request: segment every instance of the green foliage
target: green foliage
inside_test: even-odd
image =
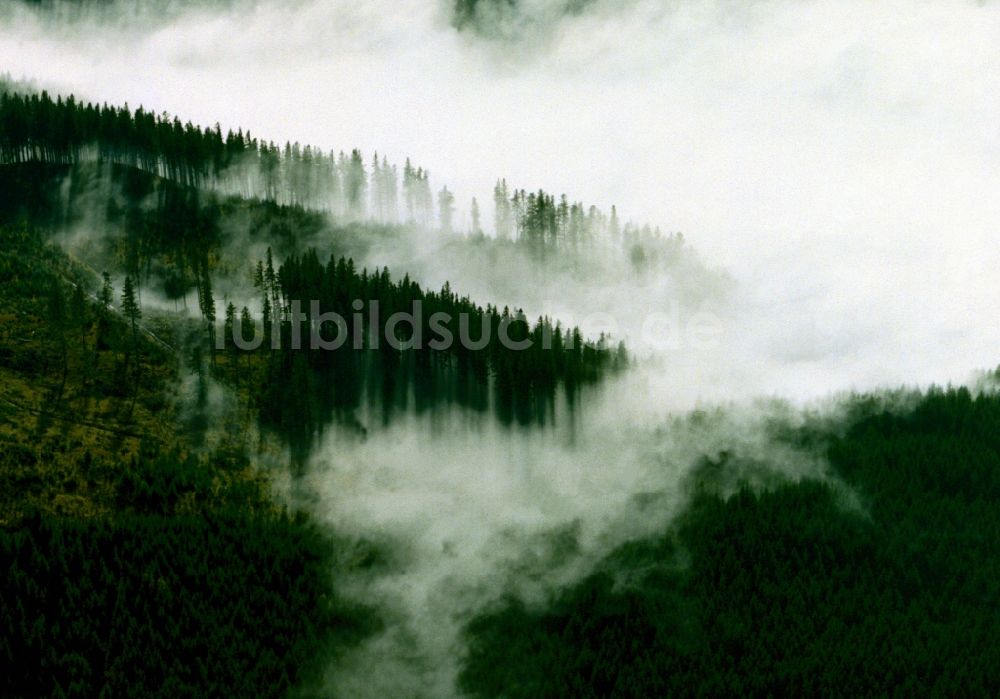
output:
[[[0,226],[0,307],[43,314],[49,310],[49,305],[57,301],[54,296],[53,285],[59,283],[59,276],[68,276],[75,273],[66,257],[55,248],[44,245],[42,237],[38,231],[31,226],[21,225]],[[56,303],[59,311],[63,310],[63,304]]]
[[[16,531],[0,531],[0,622],[5,631],[0,641],[0,696],[277,697],[316,678],[319,665],[340,645],[356,640],[373,627],[368,613],[345,605],[332,595],[330,542],[303,520],[281,515],[255,514],[236,508],[196,516],[125,515],[110,521],[64,521],[37,515],[26,519]]]
[[[119,508],[131,507],[140,512],[154,514],[173,514],[185,498],[189,498],[202,504],[213,499],[216,494],[212,492],[213,474],[211,468],[192,456],[184,458],[174,455],[156,457],[144,455],[138,459],[133,459],[129,465],[121,470],[116,485]]]
[[[833,490],[815,482],[787,483],[757,494],[745,488],[727,499],[700,493],[677,523],[660,537],[628,544],[612,554],[592,576],[562,591],[540,610],[511,599],[474,619],[467,628],[470,648],[460,680],[465,691],[481,697],[612,697],[756,695],[792,696],[993,695],[1000,681],[1000,586],[1000,508],[1000,395],[973,396],[963,389],[929,392],[909,413],[890,412],[859,399],[847,434],[823,438],[835,471],[863,496],[866,512],[847,510]]]

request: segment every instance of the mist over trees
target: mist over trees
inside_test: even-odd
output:
[[[2,616],[18,636],[0,644],[0,653],[21,670],[4,676],[5,692],[46,696],[125,692],[210,694],[221,686],[231,695],[275,696],[317,680],[316,666],[328,651],[357,641],[378,626],[377,616],[330,596],[333,545],[301,518],[277,512],[240,469],[250,445],[239,442],[201,456],[217,416],[210,404],[213,381],[233,392],[252,418],[289,448],[295,463],[303,464],[317,433],[334,421],[360,428],[361,409],[385,423],[401,413],[456,408],[497,417],[505,425],[532,426],[553,421],[557,402],[577,406],[584,387],[626,367],[626,352],[602,337],[592,341],[543,317],[532,323],[521,311],[479,304],[449,288],[428,292],[407,276],[357,268],[349,257],[331,255],[323,264],[315,250],[295,251],[332,230],[325,213],[317,213],[322,186],[332,214],[365,224],[354,234],[375,236],[401,222],[456,233],[455,197],[446,186],[433,196],[427,171],[406,162],[401,175],[383,156],[366,163],[359,152],[317,159],[309,149],[272,150],[243,135],[204,131],[137,111],[82,105],[41,94],[0,97],[0,233],[5,243],[0,266],[7,280],[4,310],[17,307],[17,332],[41,324],[43,351],[0,348],[2,377],[54,375],[55,383],[43,419],[73,421],[72,410],[85,412],[79,426],[128,435],[151,431],[157,411],[167,412],[177,434],[159,438],[176,451],[157,452],[152,436],[135,447],[99,448],[94,444],[58,461],[59,481],[32,474],[39,460],[27,442],[0,457],[4,475],[31,485],[25,493],[5,493],[0,543],[4,575]],[[308,338],[313,326],[329,340],[334,329],[308,316],[297,322],[290,308],[298,298],[353,320],[356,300],[365,303],[360,325],[349,324],[343,350],[292,351],[290,337],[296,329]],[[285,253],[254,262],[228,258],[234,228],[250,240],[273,243]],[[396,327],[399,346],[371,334],[376,304],[383,318],[424,305],[416,325]],[[72,231],[82,231],[89,256],[111,264],[99,274],[51,243]],[[45,495],[71,483],[91,518],[65,519]],[[186,305],[193,290],[200,320],[193,329],[187,315],[164,316],[151,301],[160,294]],[[417,333],[431,339],[431,318],[440,311],[449,315],[441,330],[456,337],[451,345],[404,347]],[[167,398],[188,371],[194,391],[183,410]],[[46,604],[83,605],[72,627]],[[248,341],[260,332],[265,342],[250,352],[236,346],[234,334]],[[229,295],[243,288],[254,298],[249,305],[236,305]],[[515,343],[531,340],[531,349],[513,350],[499,340],[502,333]],[[152,332],[151,324],[174,330],[169,344]],[[327,166],[330,180],[315,177]]]
[[[0,83],[0,164],[79,165],[86,162],[133,167],[185,187],[325,211],[340,221],[368,221],[379,224],[410,224],[450,233],[457,230],[455,197],[446,186],[433,195],[428,171],[407,161],[401,169],[376,153],[368,161],[358,150],[337,153],[295,143],[275,144],[239,130],[223,134],[219,126],[202,128],[168,115],[158,115],[142,110],[80,102],[73,96],[52,98],[46,91],[18,93]],[[615,244],[632,244],[663,237],[660,231],[621,222],[614,207],[606,215],[597,208],[540,191],[532,192],[508,187],[506,180],[499,180],[494,189],[494,232],[499,240],[517,240],[539,255],[554,249],[578,251],[603,239]],[[477,201],[469,232],[477,235],[482,229]]]
[[[24,7],[34,12],[37,17],[62,24],[97,21],[106,26],[118,25],[131,27],[136,25],[156,27],[164,25],[190,11],[250,11],[259,0],[140,0],[133,2],[118,0],[11,0],[12,7]]]
[[[354,220],[368,239],[399,226],[437,227],[445,237],[457,232],[455,197],[446,186],[433,196],[428,172],[406,160],[401,172],[377,153],[367,164],[359,151],[329,156],[293,143],[280,148],[240,132],[225,134],[143,111],[78,103],[73,97],[52,99],[44,93],[0,95],[0,179],[6,183],[0,202],[0,221],[22,221],[55,232],[93,226],[122,275],[121,306],[132,340],[122,345],[125,375],[137,383],[142,290],[149,287],[186,307],[192,290],[204,327],[204,349],[199,351],[218,375],[254,393],[261,424],[277,431],[303,459],[314,436],[331,420],[365,427],[358,410],[364,409],[386,425],[394,414],[410,410],[420,413],[449,405],[496,416],[504,425],[546,424],[554,419],[559,402],[574,410],[580,389],[626,367],[627,351],[604,336],[590,340],[543,317],[531,323],[521,310],[481,305],[445,286],[430,293],[406,275],[391,277],[388,269],[359,271],[338,240],[339,226]],[[501,180],[494,193],[500,235],[495,244],[516,246],[541,263],[559,254],[571,260],[642,239],[660,241],[669,248],[681,242],[645,228],[620,227],[614,208],[609,218],[596,209],[543,193],[509,192]],[[291,349],[289,339],[293,330],[308,339],[312,326],[310,300],[348,320],[358,315],[352,303],[363,303],[360,325],[349,324],[340,349]],[[398,312],[409,313],[422,304],[423,316],[397,339],[404,344],[415,336],[431,339],[434,313],[448,314],[440,330],[453,340],[448,347],[397,348],[369,329]],[[233,264],[226,246],[235,229],[245,239],[267,245],[267,258],[258,262],[250,290],[249,261]],[[260,327],[262,347],[245,353],[232,340]],[[331,233],[328,263],[306,245]],[[307,315],[299,324],[289,314],[291,301],[300,300]],[[482,239],[478,204],[473,209],[471,240]],[[225,297],[233,293],[258,300],[241,308]],[[527,342],[531,348],[511,350],[499,335],[504,334],[514,346]],[[273,259],[271,243],[285,251],[285,260]],[[224,337],[216,343],[220,313]],[[101,295],[113,294],[106,277]]]
[[[790,481],[775,475],[769,487],[738,482],[750,472],[733,454],[705,458],[687,480],[691,500],[676,522],[656,536],[639,538],[616,549],[585,579],[554,592],[542,605],[530,605],[515,597],[502,600],[466,625],[469,652],[461,676],[462,689],[474,697],[799,695],[990,694],[997,681],[1000,624],[990,611],[1000,602],[996,581],[1000,564],[993,534],[1000,526],[995,500],[1000,494],[1000,396],[994,393],[975,396],[965,388],[929,391],[908,408],[885,408],[881,396],[855,396],[848,401],[845,424],[782,428],[783,439],[814,446],[828,457],[836,475],[859,493],[863,511],[845,501],[843,490],[814,480]],[[735,493],[717,487],[728,479],[738,484]]]
[[[400,166],[384,154],[276,142],[137,108],[92,104],[0,78],[0,696],[460,696],[478,697],[996,695],[1000,654],[1000,370],[980,387],[847,396],[815,410],[784,403],[748,406],[758,421],[743,425],[714,423],[710,409],[665,419],[677,386],[703,387],[733,367],[661,354],[643,365],[618,338],[557,322],[541,298],[577,305],[567,315],[611,295],[638,315],[678,299],[693,306],[725,286],[693,253],[682,235],[623,219],[615,205],[604,208],[502,179],[470,198],[406,158]],[[434,16],[439,28],[512,43],[494,43],[500,52],[594,6],[591,0],[447,0]],[[761,357],[796,356],[778,367],[822,371],[811,353],[837,337],[821,329],[806,338],[756,336],[733,353],[754,372]],[[121,0],[21,0],[53,18],[126,19]],[[232,7],[257,0],[134,2],[135,17],[174,16],[183,7]],[[753,341],[790,346],[763,355]]]
[[[565,194],[559,197],[541,190],[534,192],[510,188],[504,178],[495,184],[493,195],[495,232],[500,241],[515,241],[540,259],[559,254],[600,254],[611,248],[623,248],[637,268],[654,262],[652,256],[661,256],[667,259],[678,254],[683,244],[683,235],[679,233],[664,234],[648,225],[638,226],[630,222],[622,224],[613,205],[609,214],[605,214],[595,206],[586,207],[582,202],[570,202]]]
[[[70,165],[88,161],[131,166],[192,188],[205,188],[249,198],[258,197],[286,204],[326,210],[344,220],[371,220],[382,223],[413,222],[430,226],[433,220],[433,204],[429,188],[429,172],[406,161],[400,184],[397,167],[375,154],[369,169],[361,152],[327,152],[297,143],[277,144],[260,140],[242,131],[222,133],[220,127],[202,128],[168,115],[156,115],[142,110],[78,102],[73,96],[52,98],[45,92],[24,95],[5,92],[0,96],[0,164],[16,164],[30,162]]]
[[[563,18],[579,15],[595,4],[595,0],[552,0],[548,2],[533,2],[522,0],[450,0],[452,8],[450,17],[452,26],[461,31],[470,31],[483,38],[497,40],[517,40],[541,31],[549,30]]]

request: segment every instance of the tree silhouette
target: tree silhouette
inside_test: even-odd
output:
[[[121,301],[122,312],[129,324],[131,331],[131,350],[126,353],[125,366],[125,373],[127,377],[131,356],[134,352],[136,356],[136,364],[134,373],[135,383],[132,404],[133,408],[137,396],[139,384],[139,346],[138,323],[141,318],[141,310],[137,300],[135,288],[130,275],[126,275],[124,282]]]

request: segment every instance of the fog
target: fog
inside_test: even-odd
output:
[[[433,425],[417,417],[374,432],[365,440],[329,429],[304,480],[280,483],[286,496],[348,535],[391,540],[397,557],[384,568],[342,583],[352,595],[382,604],[388,629],[331,668],[329,682],[348,696],[449,696],[461,655],[460,624],[504,590],[539,599],[554,585],[574,579],[617,543],[661,528],[685,501],[685,477],[699,460],[727,451],[789,478],[827,478],[823,461],[772,440],[769,421],[799,422],[812,409],[836,417],[836,402],[816,402],[834,391],[967,380],[975,370],[996,366],[1000,341],[997,225],[1000,221],[1000,6],[990,2],[727,2],[595,0],[565,14],[566,3],[532,0],[498,17],[487,13],[458,31],[447,3],[432,0],[263,2],[173,7],[168,19],[138,15],[113,23],[85,16],[67,24],[9,2],[0,11],[0,70],[95,100],[170,111],[197,123],[247,128],[263,138],[383,154],[429,167],[435,191],[445,184],[456,193],[461,224],[475,195],[489,223],[492,185],[498,177],[531,191],[541,188],[683,234],[695,256],[663,276],[644,277],[610,261],[592,279],[555,274],[538,279],[516,258],[489,261],[415,231],[402,246],[375,247],[363,258],[434,287],[445,280],[480,303],[523,305],[530,315],[549,313],[598,329],[593,313],[609,315],[642,358],[639,367],[590,398],[584,414],[544,431],[524,432],[480,424],[469,430],[460,414]],[[655,313],[668,319],[640,338],[643,322]],[[672,418],[697,408],[709,410],[708,420]],[[713,330],[704,335],[689,329],[707,318]]]
[[[488,421],[470,427],[465,416],[413,418],[376,431],[364,440],[336,429],[328,433],[306,477],[282,484],[286,495],[343,534],[391,544],[391,558],[381,566],[338,580],[339,592],[379,607],[387,622],[385,630],[346,654],[329,669],[328,681],[336,696],[453,696],[455,676],[464,653],[461,624],[505,595],[515,594],[531,605],[543,604],[550,592],[583,576],[618,544],[662,531],[690,497],[690,471],[705,459],[731,458],[739,464],[715,486],[728,495],[740,481],[763,487],[786,479],[812,478],[830,483],[841,493],[844,507],[863,516],[853,492],[828,475],[824,460],[774,439],[774,425],[799,425],[806,416],[786,403],[763,401],[712,409],[682,418],[669,418],[670,411],[650,400],[657,391],[649,374],[639,370],[612,382],[597,395],[584,396],[588,407],[578,418],[544,430],[510,430]],[[821,414],[833,420],[832,406],[825,406]]]

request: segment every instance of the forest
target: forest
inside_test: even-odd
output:
[[[124,511],[113,519],[63,520],[35,513],[22,520],[16,530],[0,530],[0,558],[3,574],[0,613],[6,633],[0,644],[0,657],[6,670],[0,682],[4,696],[238,696],[242,697],[281,696],[320,680],[321,656],[372,631],[373,615],[330,596],[331,546],[321,533],[285,514],[255,514],[242,504],[201,514],[146,511]],[[169,497],[168,485],[154,484],[136,502]],[[154,468],[170,468],[161,460]]]
[[[962,385],[850,390],[820,403],[766,401],[710,405],[709,384],[737,385],[739,374],[793,366],[810,380],[827,381],[824,358],[850,343],[812,317],[805,341],[783,326],[767,339],[737,335],[734,365],[716,348],[639,356],[628,338],[539,312],[537,300],[560,293],[580,307],[609,297],[635,311],[659,311],[678,298],[687,313],[729,296],[732,279],[700,259],[682,234],[627,220],[617,210],[496,178],[491,196],[463,201],[412,160],[275,140],[121,104],[106,104],[0,79],[0,629],[0,697],[362,697],[983,696],[1000,694],[1000,368]],[[502,40],[552,18],[582,14],[589,1],[555,2],[544,12],[517,0],[459,0],[445,4],[441,24]],[[84,17],[94,5],[114,15],[116,2],[77,2]],[[774,266],[749,277],[767,292]],[[44,13],[60,2],[24,0]]]
[[[230,380],[239,381],[255,370],[263,377],[258,391],[262,421],[304,438],[338,415],[342,421],[356,422],[356,411],[363,400],[375,405],[386,424],[394,412],[406,411],[411,394],[417,414],[448,403],[481,412],[491,407],[502,423],[529,424],[553,419],[557,388],[562,388],[571,409],[581,387],[598,381],[603,375],[624,370],[629,358],[623,342],[612,348],[603,336],[595,342],[584,341],[578,329],[565,329],[542,317],[532,325],[521,312],[478,306],[467,297],[459,297],[447,284],[438,292],[426,292],[407,277],[394,283],[387,269],[357,272],[351,259],[330,257],[324,266],[313,251],[287,259],[275,270],[268,250],[268,260],[258,262],[255,284],[261,293],[262,318],[258,325],[246,306],[238,313],[234,305],[227,306],[223,334],[228,359]],[[255,335],[259,326],[264,358],[251,358],[239,345]],[[384,328],[381,320],[405,313],[409,327]],[[295,346],[293,335],[310,344],[309,352]],[[341,323],[320,319],[331,312]],[[293,305],[302,307],[298,318],[291,311]]]
[[[283,152],[240,132],[226,134],[135,110],[77,103],[73,97],[52,99],[45,93],[0,95],[1,219],[11,226],[27,226],[49,236],[80,226],[98,226],[105,232],[99,259],[123,272],[129,300],[122,310],[132,322],[140,319],[143,289],[148,287],[186,306],[192,292],[206,328],[204,353],[213,372],[252,394],[263,425],[276,429],[304,454],[316,433],[335,416],[345,424],[358,424],[357,409],[363,404],[377,409],[384,424],[412,399],[418,411],[449,402],[481,412],[490,407],[504,424],[544,422],[554,413],[556,387],[562,386],[572,408],[578,388],[626,365],[625,347],[605,339],[585,340],[575,328],[560,328],[544,317],[531,324],[521,310],[479,305],[446,286],[438,292],[426,292],[406,275],[394,283],[388,269],[358,271],[348,252],[364,253],[366,239],[390,238],[398,225],[395,169],[374,159],[370,174],[356,150],[349,159],[314,157],[312,149],[289,145]],[[452,342],[447,350],[400,351],[387,343],[351,342],[340,352],[272,352],[271,335],[288,335],[293,329],[288,313],[292,298],[350,318],[354,300],[381,309],[382,319],[424,305],[423,321],[412,331],[430,337],[428,322],[436,312],[449,314],[448,337],[460,338],[459,318],[470,319],[464,335],[475,342]],[[580,204],[555,206],[549,195],[514,192],[502,218],[533,222],[519,226],[517,238],[540,253],[560,247],[558,230],[573,230],[575,241],[600,214],[594,207],[585,218]],[[406,216],[416,225],[430,225],[431,205],[426,172],[406,162],[402,187]],[[266,245],[267,260],[240,270],[227,258],[226,249],[236,226],[247,239]],[[259,304],[239,308],[215,298],[212,286],[244,284],[253,273]],[[261,326],[264,350],[244,357],[231,340],[238,318],[239,333]],[[239,194],[227,194],[219,182],[234,172],[247,177]],[[531,351],[506,351],[498,339],[502,328],[514,343],[531,340]],[[310,192],[347,197],[326,210]],[[309,242],[323,240],[330,261],[323,264]],[[275,269],[271,244],[288,256]],[[348,219],[365,217],[369,202],[372,214],[359,230]],[[219,323],[223,344],[236,352],[216,352]],[[104,292],[104,306],[118,297],[114,288]],[[251,179],[267,172],[259,193]],[[620,239],[622,233],[614,216],[610,225]],[[78,288],[103,284],[81,279]],[[505,182],[496,187],[506,203]],[[88,161],[100,169],[96,173],[85,169]]]
[[[586,580],[556,592],[540,607],[512,597],[472,620],[466,628],[469,646],[460,684],[471,696],[542,697],[754,696],[771,695],[925,696],[990,695],[998,685],[1000,621],[991,611],[1000,601],[995,581],[1000,571],[1000,516],[995,505],[1000,493],[1000,398],[995,393],[974,395],[966,388],[930,389],[905,409],[889,407],[881,395],[852,396],[845,425],[782,429],[782,438],[822,448],[837,478],[860,496],[860,510],[830,484],[808,479],[761,489],[745,482],[733,492],[719,492],[720,470],[739,478],[740,463],[708,459],[689,476],[690,500],[678,520],[656,537],[632,541],[611,553]]]
[[[317,433],[333,420],[360,427],[358,409],[370,404],[386,423],[396,413],[453,404],[478,413],[489,411],[506,424],[551,420],[558,387],[572,405],[582,387],[627,366],[626,350],[543,318],[531,324],[521,311],[479,304],[449,288],[428,292],[406,275],[356,267],[352,258],[331,254],[325,263],[309,243],[339,231],[332,250],[350,251],[359,237],[385,235],[406,216],[416,225],[431,225],[426,172],[406,164],[398,203],[395,168],[374,159],[369,171],[356,151],[340,159],[290,145],[282,151],[245,136],[202,130],[141,111],[86,105],[41,94],[7,92],[0,106],[0,222],[4,325],[0,355],[4,414],[0,610],[9,633],[1,647],[4,696],[280,696],[322,685],[327,660],[376,632],[382,624],[378,612],[336,595],[337,571],[353,574],[380,565],[381,552],[365,540],[342,541],[304,515],[276,507],[243,435],[255,424],[290,449],[293,463],[304,462]],[[299,298],[350,318],[354,299],[387,317],[422,304],[426,313],[406,332],[428,334],[433,313],[448,313],[447,333],[477,341],[407,349],[368,334],[379,320],[367,316],[342,351],[295,351],[288,340],[295,324],[312,325],[290,313]],[[241,269],[224,256],[235,220],[266,247],[266,257]],[[240,405],[221,423],[208,402],[214,382],[221,382]],[[250,306],[215,299],[212,288],[245,277]],[[82,255],[64,252],[58,237],[75,227],[95,228]],[[198,310],[170,314],[150,307],[148,299],[159,294],[186,307],[193,292]],[[263,332],[260,348],[241,350],[233,330],[245,338]],[[514,342],[531,339],[534,348],[521,352],[500,343],[501,329]],[[194,376],[194,394],[171,397],[183,376]]]
[[[147,329],[135,334],[129,315],[130,294],[114,299],[108,283],[91,299],[78,283],[88,271],[43,241],[37,230],[1,228],[5,247],[0,254],[4,319],[0,355],[0,483],[0,616],[7,632],[0,643],[3,696],[279,696],[320,683],[324,667],[318,659],[372,633],[380,622],[375,612],[342,599],[332,592],[334,572],[377,561],[377,554],[362,542],[334,546],[330,533],[299,514],[278,507],[268,494],[266,483],[231,443],[199,444],[198,438],[210,425],[176,424],[178,408],[165,394],[176,380],[175,355]],[[336,551],[354,552],[341,561]]]

